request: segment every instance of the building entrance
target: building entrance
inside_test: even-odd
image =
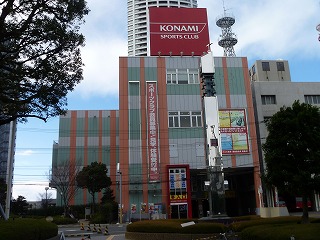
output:
[[[183,204],[177,204],[171,205],[171,218],[174,219],[180,219],[187,218],[188,216],[188,206],[189,205],[181,203]]]

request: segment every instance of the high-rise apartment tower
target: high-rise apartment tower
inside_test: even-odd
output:
[[[149,43],[148,22],[148,16],[147,12],[149,7],[167,7],[190,8],[197,8],[197,0],[127,0],[128,14],[128,56],[145,56],[149,55],[148,48]]]

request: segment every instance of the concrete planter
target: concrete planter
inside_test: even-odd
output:
[[[289,211],[288,213],[287,207],[268,207],[264,208],[259,208],[261,218],[267,218],[283,216],[289,216]]]

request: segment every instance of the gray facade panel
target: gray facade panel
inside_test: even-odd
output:
[[[99,145],[99,137],[88,137],[88,146],[93,146],[98,147]]]
[[[144,58],[145,63],[144,61],[145,68],[146,67],[157,67],[157,58],[151,57],[148,57]]]
[[[253,167],[253,162],[252,155],[237,155],[236,162],[236,166],[239,167]]]
[[[59,137],[59,147],[69,147],[70,145],[70,137]]]
[[[201,103],[201,99],[199,96],[193,95],[169,95],[167,96],[168,102],[167,100],[168,106],[168,110],[171,111],[201,111],[202,109]]]
[[[140,66],[140,58],[138,57],[129,57],[128,60],[128,67],[135,67],[139,68]]]
[[[226,60],[227,65],[228,69],[230,67],[237,67],[242,68],[242,58],[240,57],[227,57]]]
[[[186,139],[169,139],[169,144],[175,144],[177,147],[178,156],[176,157],[171,157],[170,160],[170,164],[189,164],[189,165],[191,169],[201,169],[206,167],[205,161],[205,157],[203,156],[197,156],[197,151],[196,151],[198,143],[203,143],[203,139],[197,138],[188,139],[184,138]],[[204,154],[199,154],[202,155]]]
[[[110,146],[110,137],[102,137],[102,146]]]
[[[129,96],[128,99],[129,109],[140,109],[140,96]]]
[[[89,111],[88,112],[88,118],[99,117],[99,110],[91,110]]]
[[[230,95],[231,104],[232,108],[246,108],[247,104],[246,96],[244,95]]]
[[[83,110],[78,110],[77,113],[77,118],[84,118],[85,116],[85,111]]]
[[[130,142],[129,147],[130,145],[129,154],[129,164],[140,164],[142,163],[141,146],[141,141],[139,140],[130,140]]]
[[[165,61],[166,63],[167,68],[175,68],[179,69],[194,68],[199,68],[199,64],[200,58],[198,57],[183,57],[185,58],[177,57],[166,57]]]
[[[218,101],[218,105],[219,109],[223,109],[226,108],[227,105],[226,100],[226,96],[224,95],[217,95]]]
[[[84,137],[76,137],[76,146],[79,147],[83,147],[84,145]]]

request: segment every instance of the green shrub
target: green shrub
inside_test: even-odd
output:
[[[78,222],[78,220],[76,219],[71,218],[67,217],[59,216],[54,216],[53,219],[53,223],[54,223],[58,225],[63,225],[74,224]]]
[[[117,203],[113,202],[109,202],[98,206],[98,208],[95,213],[90,220],[90,223],[100,224],[101,223],[114,223],[117,221],[118,215],[118,207]]]
[[[0,228],[0,240],[22,240],[20,239],[27,240],[45,240],[57,236],[58,232],[58,228],[55,224],[48,222],[43,219],[42,220],[30,219],[19,218],[17,219],[10,219],[7,221],[1,221]]]
[[[320,224],[269,224],[265,225],[262,225],[249,227],[243,230],[240,234],[241,240],[268,240],[272,239],[273,240],[288,240],[293,235],[295,239],[312,240],[318,240],[320,233]]]
[[[287,217],[283,217],[265,218],[261,218],[256,220],[252,220],[246,221],[235,222],[230,225],[230,228],[236,232],[240,232],[249,227],[260,225],[273,224],[295,223],[298,223],[301,219],[301,217],[296,217],[291,216]]]

